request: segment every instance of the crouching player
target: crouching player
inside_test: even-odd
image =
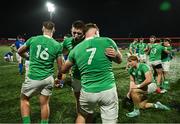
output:
[[[11,52],[7,52],[6,54],[5,52],[4,59],[5,61],[9,62],[13,62],[13,53]]]
[[[144,109],[149,108],[156,108],[168,110],[170,109],[168,107],[164,105],[159,102],[153,103],[148,103],[146,96],[146,95],[155,91],[157,87],[156,85],[157,84],[152,82],[152,73],[149,66],[147,64],[143,63],[139,63],[137,57],[132,55],[128,59],[128,63],[130,66],[129,72],[130,76],[130,88],[129,92],[127,96],[130,98],[132,98],[132,100],[134,104],[134,109],[133,111],[126,114],[126,116],[130,117],[134,117],[140,115],[140,111],[139,110],[140,108]]]

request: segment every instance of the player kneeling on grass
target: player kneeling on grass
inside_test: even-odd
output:
[[[155,83],[152,82],[152,73],[149,66],[147,64],[143,63],[139,63],[137,57],[132,55],[128,59],[128,64],[131,66],[129,70],[130,78],[130,89],[127,95],[127,97],[132,98],[132,100],[134,104],[134,109],[133,111],[126,114],[126,116],[130,117],[134,117],[140,115],[140,111],[139,110],[140,108],[144,109],[149,108],[157,108],[161,109],[170,110],[167,106],[164,105],[159,102],[153,103],[148,103],[146,97],[146,95],[155,91],[157,87]]]

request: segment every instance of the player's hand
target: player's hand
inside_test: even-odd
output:
[[[110,47],[112,48],[106,48],[105,53],[108,57],[110,57],[115,58],[117,54],[114,48]]]
[[[60,80],[56,78],[54,81],[54,83],[55,87],[59,87],[60,85],[59,81],[60,83]]]

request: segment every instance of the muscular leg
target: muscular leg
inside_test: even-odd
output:
[[[23,94],[21,94],[20,104],[21,114],[21,115],[23,119],[23,123],[30,123],[30,109],[29,98]]]
[[[162,71],[162,69],[156,69],[158,75],[157,78],[157,85],[160,86],[162,79],[162,74],[163,76]]]
[[[132,89],[137,86],[136,85],[135,83],[131,81],[130,83],[129,90],[127,94],[127,96],[130,100],[131,96],[130,95],[132,94],[130,94]]]
[[[49,101],[50,97],[48,96],[40,95],[39,100],[40,100],[41,114],[41,120],[47,120],[48,121],[50,111],[49,106]]]
[[[136,108],[139,108],[139,105],[142,101],[144,91],[140,89],[132,89],[131,94],[132,99],[134,104]]]
[[[152,108],[154,107],[154,104],[152,103],[148,103],[148,100],[146,100],[142,101],[139,105],[139,107],[143,109]]]
[[[76,120],[76,124],[85,124],[86,122],[85,118],[79,113]]]

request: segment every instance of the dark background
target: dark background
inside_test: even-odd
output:
[[[56,8],[55,12],[52,19],[56,25],[56,32],[54,36],[57,38],[62,38],[65,34],[69,33],[71,27],[71,23],[76,20],[83,20],[85,23],[92,22],[96,23],[99,27],[101,36],[106,36],[114,38],[117,37],[148,37],[153,34],[159,37],[178,37],[180,33],[180,0],[48,0],[55,4]],[[49,14],[47,10],[46,4],[47,0],[2,0],[0,6],[1,23],[0,24],[0,38],[11,37],[15,37],[19,34],[29,37],[35,35],[41,34],[41,28],[42,22],[49,19]],[[170,6],[168,9],[162,10],[160,6],[161,6],[163,2],[168,2]]]

